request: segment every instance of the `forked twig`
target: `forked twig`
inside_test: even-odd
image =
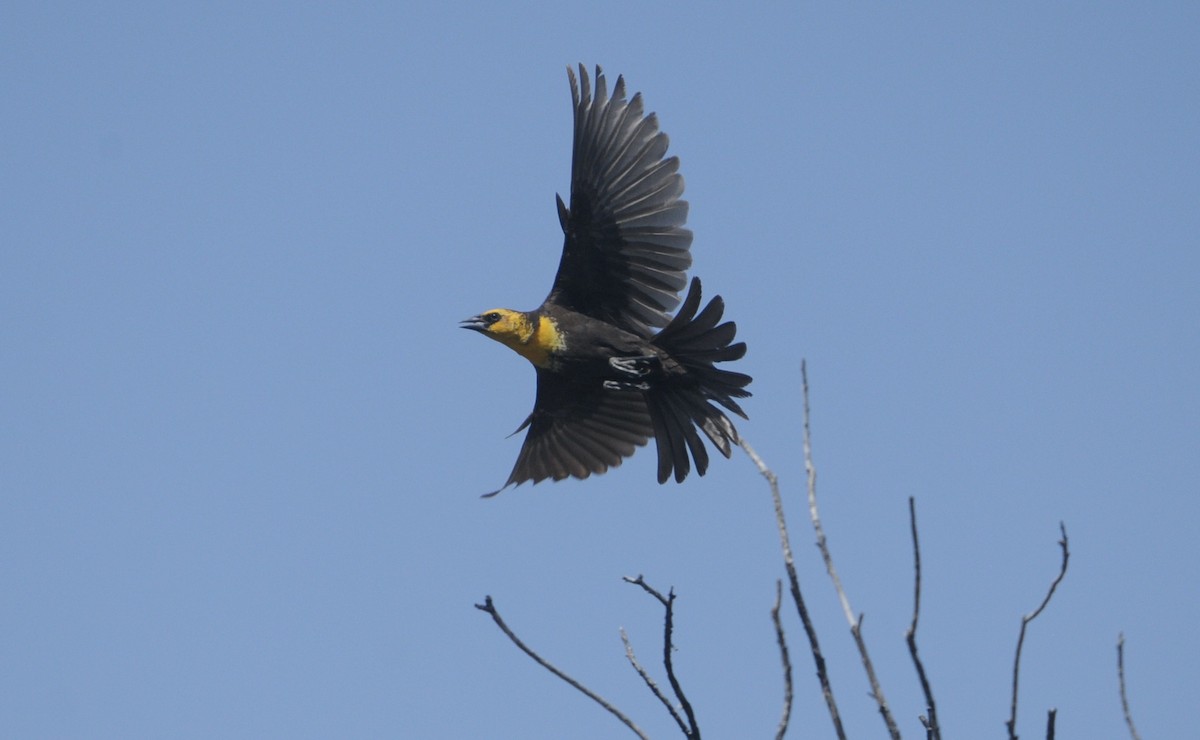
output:
[[[803,407],[803,442],[805,466],[807,472],[809,512],[816,535],[817,544],[842,606],[867,674],[872,693],[892,740],[898,740],[901,736],[878,681],[861,630],[862,615],[855,617],[833,562],[819,516],[816,499],[816,472],[812,457],[810,427],[810,410],[806,364],[803,360],[801,364]]]
[[[700,735],[693,709],[676,677],[673,665],[672,654],[674,649],[672,637],[673,631],[673,604],[675,596],[672,588],[666,597],[645,582],[640,574],[635,578],[623,577],[626,582],[639,586],[662,604],[665,610],[664,639],[664,665],[670,685],[688,721],[686,727],[675,712],[672,713],[686,737],[692,740],[700,740]]]
[[[936,706],[930,685],[922,662],[919,658],[916,637],[920,608],[921,584],[921,561],[914,498],[910,496],[908,500],[909,506],[911,535],[913,544],[914,564],[914,602],[911,624],[906,633],[906,640],[924,695],[928,714],[920,719],[926,730],[927,740],[940,740],[940,729],[937,719]]]
[[[1130,733],[1132,740],[1140,740],[1140,736],[1135,727],[1129,707],[1126,690],[1126,685],[1124,667],[1124,635],[1120,632],[1117,644],[1118,673],[1120,697],[1125,721]]]
[[[620,635],[626,650],[626,657],[650,690],[663,704],[686,736],[688,728],[683,719],[679,714],[676,708],[661,690],[657,684],[637,659],[627,633],[621,628]]]
[[[776,740],[783,740],[789,724],[793,698],[792,668],[785,636],[780,615],[782,595],[782,582],[777,579],[777,594],[775,602],[771,610],[771,616],[775,629],[780,652],[784,675],[784,702],[782,716],[776,734]]]
[[[1022,649],[1027,627],[1031,621],[1039,616],[1049,603],[1057,588],[1064,578],[1067,571],[1069,560],[1069,552],[1068,539],[1064,524],[1060,521],[1060,529],[1062,537],[1058,543],[1062,553],[1061,566],[1058,574],[1051,584],[1044,598],[1038,607],[1031,613],[1027,614],[1022,617],[1020,630],[1014,658],[1010,717],[1006,724],[1008,731],[1009,740],[1017,740],[1016,727],[1018,700],[1018,693],[1019,671]],[[1053,729],[1053,715],[1052,713],[1050,728]]]
[[[846,736],[831,685],[825,659],[821,650],[816,632],[808,611],[801,591],[792,551],[777,477],[758,455],[743,436],[739,442],[742,447],[768,483],[772,494],[786,572],[788,576],[790,592],[795,603],[810,646],[823,696],[837,736],[840,740],[845,740]]]
[[[476,608],[490,615],[495,623],[508,638],[521,650],[550,672],[590,698],[616,717],[640,738],[648,740],[647,735],[625,715],[613,705],[550,663],[526,645],[519,638],[506,624],[495,607],[491,596],[487,595],[484,604],[475,604]]]

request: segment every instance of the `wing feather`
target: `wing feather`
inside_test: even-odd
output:
[[[568,68],[574,108],[574,130],[570,206],[559,210],[565,236],[563,252],[555,282],[546,301],[610,323],[646,338],[670,321],[670,314],[678,304],[690,263],[691,232],[684,227],[688,211],[678,158],[665,156],[670,142],[653,114],[645,115],[640,93],[626,100],[624,80],[619,77],[610,97],[605,76],[597,66],[594,86],[582,64],[578,76]]]
[[[530,416],[525,440],[506,485],[518,485],[527,481],[536,483],[546,479],[561,480],[568,477],[585,478],[617,466],[640,446],[644,445],[654,433],[644,398],[639,391],[608,391],[595,379],[585,386],[553,372],[537,369],[537,394],[534,409]]]

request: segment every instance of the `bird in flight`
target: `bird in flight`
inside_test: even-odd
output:
[[[659,483],[685,480],[692,465],[703,476],[710,460],[697,429],[728,459],[738,433],[719,406],[748,419],[735,399],[748,397],[749,375],[717,368],[714,364],[740,359],[746,352],[745,342],[734,343],[736,324],[722,321],[724,301],[717,295],[701,310],[701,280],[687,281],[692,233],[684,227],[688,210],[678,157],[665,157],[669,142],[654,113],[645,114],[640,92],[627,100],[623,78],[619,76],[610,96],[602,69],[596,67],[594,91],[582,64],[578,76],[568,67],[574,114],[570,207],[557,197],[558,218],[566,239],[551,293],[537,310],[491,309],[460,324],[508,346],[535,365],[537,385],[533,411],[516,431],[529,430],[506,485],[584,477],[615,467],[653,436],[657,445]],[[689,288],[681,306],[679,294],[685,286]]]

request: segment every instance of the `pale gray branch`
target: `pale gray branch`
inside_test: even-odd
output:
[[[662,702],[686,736],[688,732],[688,728],[678,711],[670,701],[662,692],[658,685],[639,662],[636,657],[631,643],[625,631],[621,628],[620,635],[626,650],[626,657],[654,695]]]
[[[664,606],[665,612],[664,637],[664,665],[668,680],[677,699],[688,721],[686,727],[681,721],[679,724],[686,737],[692,740],[700,740],[700,733],[692,707],[685,695],[674,671],[672,655],[674,650],[673,641],[673,604],[675,596],[672,588],[666,597],[645,582],[640,574],[635,578],[623,577],[626,582],[639,586],[654,597]],[[679,721],[677,713],[671,713]]]
[[[861,630],[862,615],[856,618],[852,610],[847,596],[834,565],[820,519],[816,499],[816,471],[812,457],[808,384],[806,363],[802,361],[801,368],[803,404],[803,450],[808,483],[809,512],[816,536],[817,544],[840,601],[867,674],[872,693],[891,738],[897,740],[901,737],[898,727],[889,709],[876,675]]]
[[[750,445],[743,436],[738,442],[767,481],[773,498],[776,519],[786,571],[788,575],[790,591],[809,642],[823,696],[837,736],[840,740],[847,740],[829,678],[826,662],[820,647],[818,639],[801,591],[793,556],[777,477]]]

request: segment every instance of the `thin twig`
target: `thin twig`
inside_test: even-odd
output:
[[[901,736],[878,681],[861,630],[862,615],[855,617],[833,562],[819,516],[816,498],[816,471],[812,459],[809,398],[806,364],[803,360],[801,366],[803,405],[803,442],[805,465],[808,482],[808,497],[810,517],[816,534],[817,544],[842,606],[867,674],[872,693],[891,738],[898,740]]]
[[[661,701],[684,734],[688,734],[688,727],[674,706],[661,690],[657,684],[636,658],[632,645],[625,631],[621,628],[620,635],[626,650],[626,657],[654,695]]]
[[[1132,740],[1140,740],[1140,736],[1135,727],[1129,707],[1126,691],[1126,685],[1124,667],[1124,635],[1120,632],[1117,644],[1118,675],[1120,696],[1124,718],[1130,733]]]
[[[635,578],[624,577],[625,581],[639,586],[654,597],[664,606],[665,612],[664,639],[664,665],[669,682],[688,721],[688,728],[680,723],[686,737],[692,740],[700,740],[700,733],[691,704],[686,697],[676,676],[673,666],[672,654],[674,649],[672,640],[673,628],[673,603],[676,598],[672,588],[666,597],[645,582],[640,574]]]
[[[1058,543],[1061,549],[1062,557],[1060,571],[1050,586],[1046,595],[1036,610],[1022,617],[1020,630],[1014,658],[1010,717],[1006,724],[1008,731],[1009,740],[1017,740],[1016,727],[1018,700],[1018,693],[1019,671],[1022,649],[1028,624],[1039,615],[1049,603],[1057,588],[1064,578],[1067,571],[1069,559],[1068,539],[1064,524],[1060,521],[1060,529],[1062,537]]]
[[[487,595],[484,604],[475,604],[476,608],[489,614],[500,629],[517,647],[553,674],[590,698],[616,717],[639,737],[643,740],[649,740],[644,732],[619,710],[603,698],[560,670],[523,643],[504,621],[495,607],[491,596]]]
[[[802,595],[791,547],[777,477],[766,465],[743,436],[739,443],[768,483],[773,499],[777,525],[779,532],[785,567],[788,575],[790,592],[797,609],[809,643],[821,689],[837,736],[841,740],[846,740],[846,736],[842,723],[829,678],[826,662],[821,650],[816,632]]]
[[[1056,719],[1057,709],[1050,709],[1048,712],[1047,725],[1046,740],[1055,740],[1056,724]]]
[[[922,723],[926,730],[927,740],[940,740],[940,728],[938,724],[936,706],[930,685],[922,662],[919,658],[916,637],[920,608],[921,584],[921,561],[914,498],[910,496],[908,500],[909,506],[911,535],[913,544],[914,566],[914,605],[911,623],[906,635],[906,641],[924,694],[928,714],[922,718]]]
[[[789,724],[793,698],[792,669],[788,649],[780,615],[782,595],[782,582],[777,579],[777,594],[775,602],[771,610],[771,615],[779,646],[784,676],[784,702],[782,716],[776,734],[776,740],[783,740]]]

